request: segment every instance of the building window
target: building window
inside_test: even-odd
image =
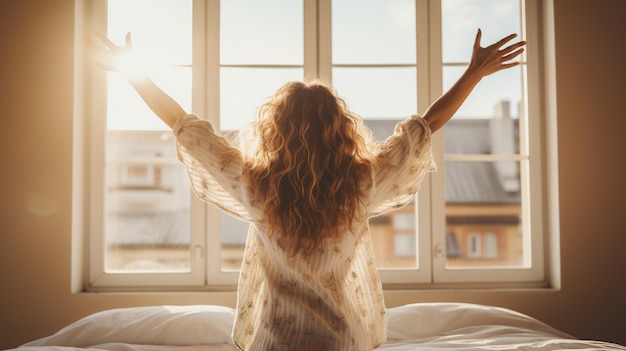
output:
[[[449,232],[447,233],[446,234],[446,245],[445,247],[446,257],[450,259],[450,258],[454,258],[461,257],[462,253],[458,243],[456,234],[453,232]]]
[[[383,283],[423,284],[514,281],[543,283],[543,228],[541,221],[545,199],[540,196],[546,173],[541,167],[543,157],[541,95],[528,92],[541,91],[538,0],[486,0],[482,1],[428,0],[365,1],[349,0],[279,0],[265,1],[227,0],[96,0],[89,2],[91,30],[99,30],[121,43],[126,32],[132,32],[136,53],[144,57],[151,77],[187,109],[209,120],[221,133],[232,134],[253,118],[255,109],[285,81],[318,78],[332,84],[354,112],[362,116],[377,140],[389,137],[398,121],[421,112],[457,79],[468,64],[476,28],[482,27],[485,45],[514,32],[530,42],[519,67],[486,77],[451,122],[433,137],[434,153],[440,170],[428,176],[414,202],[394,213],[371,220],[372,237]],[[151,113],[122,77],[95,69],[87,74],[91,94],[82,98],[88,104],[89,134],[90,226],[89,289],[183,286],[235,286],[248,226],[193,198],[184,169],[177,161],[171,132]],[[478,266],[466,260],[489,257]]]
[[[394,241],[394,256],[399,257],[406,257],[415,259],[417,251],[416,246],[417,242],[415,233],[416,227],[415,215],[408,213],[398,213],[392,216],[392,220]],[[391,263],[383,265],[389,267],[400,267],[398,263]]]
[[[498,257],[498,242],[497,237],[495,233],[486,233],[484,237],[484,257],[492,259]]]
[[[467,254],[468,258],[480,258],[482,255],[482,244],[481,235],[478,233],[471,233],[467,238]]]

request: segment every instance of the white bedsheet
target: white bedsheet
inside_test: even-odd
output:
[[[419,303],[388,309],[388,341],[379,350],[397,351],[420,350],[533,350],[626,350],[624,346],[598,341],[576,339],[526,315],[506,309],[482,305],[455,303]],[[231,330],[236,312],[232,309],[220,306],[204,305],[200,306],[158,306],[115,309],[95,313],[67,326],[53,335],[25,344],[14,351],[40,351],[44,350],[75,351],[224,351],[237,350],[231,340]]]

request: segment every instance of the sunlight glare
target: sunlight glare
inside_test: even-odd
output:
[[[125,52],[118,55],[114,58],[114,66],[122,73],[127,76],[131,78],[135,78],[140,77],[146,74],[146,64],[151,64],[150,60],[143,59],[136,54],[132,52]]]
[[[131,32],[132,51],[115,58],[114,64],[120,72],[131,77],[146,75],[189,112],[191,107],[192,22],[192,0],[107,0],[107,36],[119,45],[124,43],[124,37]],[[163,130],[169,128],[157,118],[121,76],[109,75],[108,79],[107,106],[107,129],[112,130]]]

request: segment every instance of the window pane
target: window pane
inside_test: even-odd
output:
[[[415,203],[413,202],[405,207],[380,216],[376,217],[370,219],[370,227],[376,261],[378,267],[385,268],[418,268],[417,244],[417,221]],[[364,122],[371,131],[374,138],[379,141],[383,141],[393,134],[396,125],[402,119],[366,119]]]
[[[376,0],[332,0],[332,41],[333,63],[338,64],[407,63],[411,64],[416,62],[415,37],[415,2],[411,0],[380,1]]]
[[[500,72],[496,75],[485,77],[471,95],[452,120],[444,126],[445,134],[445,153],[450,154],[498,154],[509,155],[518,154],[520,149],[519,120],[521,96],[521,71],[517,68]],[[458,77],[464,69],[459,67],[445,67],[444,72],[444,79],[447,89]]]
[[[249,223],[237,219],[224,213],[220,213],[221,233],[221,268],[223,271],[234,270],[239,270],[241,267],[243,259],[243,255],[249,227]]]
[[[126,33],[132,33],[133,48],[136,53],[142,57],[142,61],[146,64],[153,63],[157,65],[169,64],[178,65],[191,64],[192,48],[192,0],[108,0],[108,36],[119,44],[123,44]]]
[[[225,67],[221,69],[220,118],[220,130],[225,131],[235,131],[245,127],[255,116],[257,108],[263,103],[283,84],[290,81],[301,81],[303,77],[303,69],[299,68],[239,68]],[[236,270],[240,268],[249,224],[222,213],[221,217],[221,270]],[[241,89],[244,84],[246,89]]]
[[[416,237],[414,233],[396,233],[394,236],[394,255],[399,258],[403,257],[407,257],[415,259],[416,251]]]
[[[370,218],[370,230],[376,263],[379,268],[409,268],[413,269],[418,268],[417,243],[417,235],[415,225],[417,218],[415,204],[413,201],[405,207],[395,211],[376,217]]]
[[[184,169],[176,158],[174,142],[169,128],[147,107],[122,76],[111,72],[108,77],[107,118],[105,197],[105,235],[106,249],[105,270],[113,271],[190,271],[190,239],[189,235],[190,221],[189,205],[191,200],[188,184]],[[188,110],[191,102],[191,68],[179,68],[165,69],[152,75],[153,79]]]
[[[416,227],[415,217],[413,214],[399,213],[394,215],[392,220],[395,231],[414,231]]]
[[[417,107],[416,68],[332,68],[333,84],[339,94],[346,102],[351,110],[365,119],[379,119],[383,120],[394,119],[403,119],[417,113]]]
[[[259,1],[253,0],[229,0],[220,2],[220,55],[222,64],[294,64],[299,65],[303,64],[303,6],[302,1],[286,0]]]
[[[519,172],[520,164],[516,161],[500,161],[496,162],[445,162],[445,168],[446,238],[447,266],[451,268],[478,267],[477,266],[490,268],[526,266],[524,255],[524,237],[521,218],[522,212],[520,178]]]
[[[170,131],[109,131],[106,138],[105,217],[105,242],[106,246],[105,271],[190,271],[190,206],[191,196],[185,171],[176,158],[173,136]]]
[[[509,34],[515,33],[521,34],[520,0],[441,0],[442,6],[442,53],[444,62],[469,62],[472,50],[472,46],[478,28],[481,28],[483,34],[482,39],[483,46],[494,42]]]
[[[108,74],[107,89],[107,129],[112,130],[169,130],[170,128],[155,115],[147,106],[122,75],[112,72]],[[173,68],[164,68],[154,72],[150,75],[152,80],[171,96],[187,111],[191,111],[191,87],[192,73],[190,67],[175,67]]]
[[[455,115],[455,119],[466,118],[496,118],[499,102],[508,100],[510,108],[509,113],[513,118],[519,118],[519,106],[522,99],[522,73],[520,67],[515,67],[483,78],[478,86],[474,89],[469,97]],[[466,67],[452,67],[448,66],[443,68],[443,85],[444,91],[447,91],[461,75],[465,71]]]
[[[154,115],[122,76],[116,73],[109,73],[107,79],[107,127],[105,143],[104,230],[105,254],[105,270],[109,272],[189,272],[191,267],[190,232],[190,207],[191,195],[185,170],[176,157],[173,137],[169,128]],[[191,108],[191,75],[192,33],[192,2],[188,0],[108,0],[107,29],[109,37],[121,44],[126,33],[131,31],[134,52],[151,78],[187,110]],[[188,67],[171,67],[177,65]]]
[[[229,131],[241,129],[254,118],[257,108],[266,101],[280,86],[289,81],[301,81],[303,77],[303,69],[299,68],[230,68],[226,67],[221,69],[220,86],[220,129],[223,131]]]

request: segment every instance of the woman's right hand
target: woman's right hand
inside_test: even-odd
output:
[[[117,45],[110,40],[107,36],[100,32],[95,32],[96,35],[99,40],[94,40],[93,44],[93,54],[96,56],[95,61],[96,64],[106,70],[115,71],[119,72],[130,78],[136,76],[143,75],[142,64],[133,53],[131,39],[131,34],[127,33],[125,37],[125,45],[121,46]]]

